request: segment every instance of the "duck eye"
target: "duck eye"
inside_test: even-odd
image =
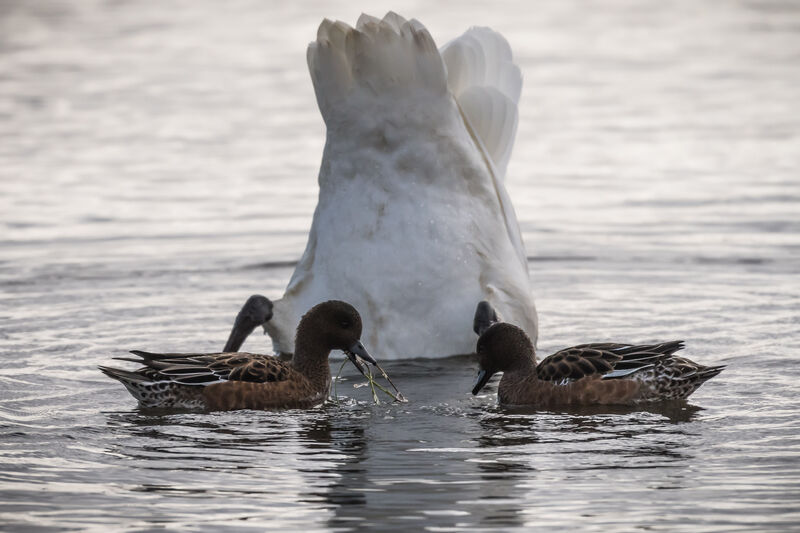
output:
[[[349,329],[351,327],[351,323],[349,321],[345,320],[340,322],[341,327],[345,329]]]

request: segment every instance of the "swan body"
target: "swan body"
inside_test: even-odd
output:
[[[488,300],[506,320],[516,323],[536,342],[537,322],[524,249],[516,217],[502,181],[516,131],[521,76],[505,38],[487,28],[474,28],[438,50],[425,26],[390,12],[381,20],[362,14],[355,29],[342,22],[323,21],[306,55],[318,103],[328,131],[319,176],[319,197],[305,251],[280,300],[276,300],[266,327],[277,352],[294,353],[294,333],[303,310],[327,299],[346,299],[361,311],[367,343],[381,358],[436,357],[473,352],[474,338],[468,325],[476,301]]]

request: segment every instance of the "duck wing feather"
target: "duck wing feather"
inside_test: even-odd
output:
[[[684,347],[683,341],[672,341],[658,344],[640,345],[613,343],[598,343],[582,344],[561,350],[546,358],[537,366],[537,376],[544,381],[567,382],[591,376],[601,377],[605,379],[621,378],[642,370],[653,367],[657,363],[672,357],[672,354]]]
[[[207,385],[227,381],[237,381],[261,383],[286,381],[293,370],[289,363],[274,357],[243,352],[229,353],[191,354],[174,353],[160,354],[136,350],[131,352],[141,359],[125,358],[116,358],[136,362],[144,365],[140,372],[144,371],[155,379],[166,380],[186,385]]]

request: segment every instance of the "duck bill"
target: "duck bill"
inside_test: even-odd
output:
[[[472,395],[477,395],[480,391],[489,381],[493,374],[483,369],[478,372],[478,374],[472,390]]]
[[[364,375],[366,375],[363,362],[365,361],[374,365],[378,363],[368,352],[360,341],[357,341],[344,351],[347,356],[356,368]]]

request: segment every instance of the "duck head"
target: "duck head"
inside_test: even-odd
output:
[[[320,346],[326,348],[326,356],[330,350],[337,349],[342,350],[358,369],[364,374],[362,360],[376,365],[376,360],[371,356],[361,342],[362,322],[360,315],[354,307],[346,302],[335,300],[331,300],[316,305],[302,317],[297,330],[296,346],[301,346],[311,339]]]
[[[518,327],[507,323],[495,323],[483,332],[478,341],[476,351],[478,357],[479,367],[478,375],[472,390],[473,395],[477,394],[488,382],[495,373],[511,371],[529,366],[534,362],[534,351],[532,343],[524,331]]]

